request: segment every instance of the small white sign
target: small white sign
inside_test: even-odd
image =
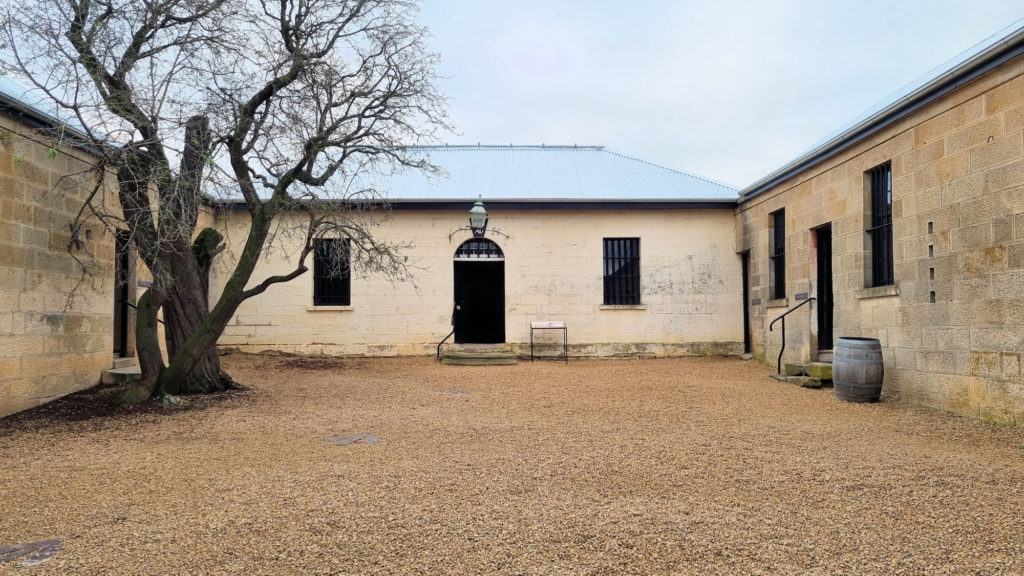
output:
[[[536,321],[531,323],[531,328],[536,329],[565,329],[567,325],[565,321]]]

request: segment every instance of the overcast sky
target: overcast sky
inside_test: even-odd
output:
[[[1022,0],[842,1],[827,0],[762,2],[663,0],[421,0],[421,22],[432,30],[434,48],[443,53],[442,88],[451,100],[451,116],[460,133],[449,138],[452,144],[596,144],[657,164],[694,173],[741,187],[767,175],[899,88],[1024,16]]]

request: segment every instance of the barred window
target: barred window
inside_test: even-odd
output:
[[[867,230],[870,240],[871,276],[868,283],[869,287],[894,285],[892,219],[892,179],[891,164],[887,162],[867,172],[864,177],[870,181],[870,226]]]
[[[314,294],[313,303],[318,306],[347,306],[351,304],[350,259],[350,239],[318,239],[314,247],[313,268]]]
[[[604,305],[627,305],[640,304],[640,238],[604,238]]]
[[[771,213],[771,231],[769,247],[770,268],[769,273],[770,299],[786,299],[785,256],[785,210],[781,209]]]

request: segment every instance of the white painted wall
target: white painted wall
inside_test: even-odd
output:
[[[491,211],[490,227],[507,235],[488,234],[502,249],[506,258],[506,339],[520,350],[530,342],[529,321],[554,319],[568,321],[569,341],[575,354],[594,355],[641,354],[742,353],[743,328],[740,260],[734,250],[734,214],[731,209],[703,210],[541,210]],[[471,237],[468,231],[459,232],[449,241],[449,233],[467,224],[466,211],[398,211],[375,229],[380,238],[413,242],[407,253],[415,282],[395,283],[354,270],[350,309],[315,310],[312,305],[312,274],[308,273],[290,283],[273,286],[264,294],[244,303],[220,340],[221,346],[252,352],[269,350],[326,355],[384,355],[433,354],[438,341],[449,332],[453,299],[453,256],[460,243]],[[642,306],[632,309],[603,309],[602,253],[604,237],[640,237]],[[227,213],[220,223],[232,245],[214,271],[211,286],[214,295],[218,294],[226,277],[226,265],[243,240],[248,218],[245,212]],[[253,284],[270,274],[286,272],[294,263],[296,244],[281,236],[269,257],[261,261],[253,278]],[[545,340],[554,341],[561,334],[544,334]]]

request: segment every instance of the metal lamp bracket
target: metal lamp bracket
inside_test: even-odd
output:
[[[498,229],[491,227],[489,227],[484,235],[479,237],[485,237],[489,234],[495,234],[505,238],[509,238],[510,237]],[[472,229],[468,226],[463,226],[452,231],[449,235],[449,243],[452,239],[457,233],[465,231],[472,233]]]

